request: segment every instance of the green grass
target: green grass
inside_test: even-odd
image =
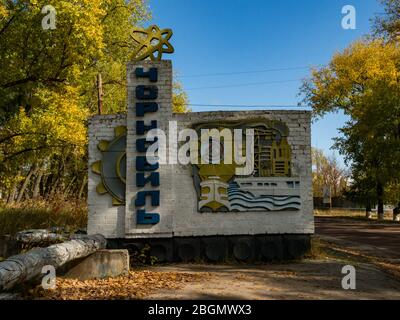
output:
[[[72,232],[82,228],[86,228],[87,222],[87,209],[85,203],[72,203],[68,202],[62,203],[36,203],[23,204],[23,206],[15,207],[0,207],[0,235],[12,235],[19,231],[31,229],[45,229],[53,227],[61,227],[65,228],[67,232]]]

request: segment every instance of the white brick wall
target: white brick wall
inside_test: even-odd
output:
[[[88,233],[93,234],[100,233],[109,238],[120,238],[125,236],[124,230],[125,222],[125,207],[121,206],[117,207],[112,205],[112,198],[108,195],[99,195],[96,191],[96,187],[101,181],[100,176],[92,172],[90,166],[95,162],[102,159],[101,153],[98,148],[98,143],[102,140],[109,140],[115,139],[114,128],[120,126],[126,126],[126,115],[105,115],[103,116],[95,116],[89,119],[89,152],[88,195],[88,207],[89,211],[88,222]]]
[[[229,235],[260,234],[310,234],[314,232],[311,167],[311,142],[310,113],[306,111],[264,111],[216,112],[192,113],[175,115],[171,113],[172,69],[170,61],[144,62],[137,65],[129,64],[127,69],[128,75],[128,114],[126,119],[123,115],[111,116],[95,116],[89,122],[89,164],[101,158],[97,145],[98,141],[105,139],[110,140],[113,136],[113,127],[124,124],[128,125],[127,160],[127,207],[112,207],[110,195],[97,195],[95,188],[100,177],[89,172],[89,233],[99,232],[110,238],[162,237],[181,236]],[[138,65],[146,69],[150,66],[159,67],[159,79],[157,85],[159,89],[159,110],[156,115],[159,127],[167,132],[169,120],[176,120],[180,128],[188,127],[194,123],[213,121],[232,121],[254,119],[280,120],[286,124],[290,130],[288,140],[292,150],[292,174],[301,178],[301,195],[302,205],[300,211],[282,212],[200,213],[197,210],[197,197],[193,182],[191,166],[173,165],[161,165],[159,170],[160,174],[160,182],[161,204],[160,208],[148,208],[148,212],[156,212],[160,214],[160,223],[153,226],[136,226],[136,211],[133,203],[137,191],[135,177],[136,138],[135,133],[135,97],[134,92],[136,84],[150,84],[147,79],[136,80],[132,73]],[[155,119],[154,114],[149,114],[144,119]]]
[[[184,236],[252,234],[309,234],[314,232],[311,167],[311,144],[310,113],[305,111],[252,111],[248,112],[215,112],[193,113],[174,116],[181,127],[186,127],[193,123],[217,121],[221,122],[254,119],[280,120],[286,123],[290,131],[288,141],[292,149],[292,174],[301,178],[301,197],[302,205],[300,211],[280,212],[210,213],[197,213],[197,199],[193,185],[190,167],[179,166],[173,179],[173,189],[179,201],[175,202],[174,229],[174,236]],[[188,196],[179,196],[186,193]]]

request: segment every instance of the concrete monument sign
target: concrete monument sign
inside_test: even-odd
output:
[[[90,234],[101,233],[119,248],[139,249],[146,243],[151,244],[152,252],[161,261],[188,260],[204,258],[215,261],[232,257],[241,260],[297,258],[309,248],[310,235],[314,232],[312,193],[310,131],[310,113],[306,111],[265,111],[209,112],[174,114],[172,110],[172,65],[170,61],[154,59],[129,63],[127,67],[128,87],[128,107],[127,114],[93,116],[89,122],[89,213],[88,230]]]

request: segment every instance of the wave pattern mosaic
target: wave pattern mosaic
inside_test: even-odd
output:
[[[289,130],[285,123],[278,121],[258,121],[254,120],[240,123],[199,124],[195,128],[199,135],[202,129],[215,129],[219,131],[227,128],[234,129],[254,129],[254,170],[250,175],[242,176],[236,175],[237,164],[225,164],[222,158],[218,164],[198,164],[193,166],[194,182],[198,197],[198,208],[200,212],[219,212],[274,211],[291,211],[300,210],[301,205],[300,192],[301,183],[299,177],[292,177],[291,170],[291,148],[287,141]],[[223,157],[225,145],[220,141],[220,149],[218,154]],[[214,147],[211,141],[210,146]]]

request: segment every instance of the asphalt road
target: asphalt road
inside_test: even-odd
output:
[[[400,259],[400,224],[382,223],[352,220],[348,219],[325,217],[315,217],[315,234],[328,240],[335,240],[335,242],[341,243],[348,245],[372,255],[384,258],[393,259]]]

